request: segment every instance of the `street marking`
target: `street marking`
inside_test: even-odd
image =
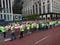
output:
[[[50,36],[47,36],[43,38],[42,39],[37,41],[36,43],[35,41],[35,45],[48,38]]]
[[[9,38],[7,39],[3,40],[5,41],[8,41],[12,39]]]

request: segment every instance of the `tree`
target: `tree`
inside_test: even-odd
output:
[[[14,0],[13,11],[14,14],[18,13],[16,14],[21,14],[22,12],[22,0]]]
[[[41,15],[37,14],[31,14],[25,17],[29,20],[34,20],[39,19],[39,16]]]

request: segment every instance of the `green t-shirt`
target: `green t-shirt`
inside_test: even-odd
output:
[[[43,28],[45,26],[43,22],[42,25]]]
[[[60,24],[60,21],[58,21],[58,24]]]
[[[39,28],[39,24],[36,24],[36,28]]]
[[[31,28],[34,28],[35,25],[33,24],[32,23]]]
[[[45,26],[48,26],[48,23],[46,23]]]
[[[15,32],[14,27],[15,26],[11,26],[11,31],[14,32]]]
[[[5,28],[2,26],[0,26],[1,33],[2,32],[6,32]]]
[[[20,26],[20,31],[24,31],[24,27],[22,26]]]
[[[30,24],[27,24],[26,26],[29,31],[30,28]]]
[[[50,22],[48,23],[51,25],[54,23]]]
[[[52,21],[52,25],[56,24],[54,23],[56,22]]]

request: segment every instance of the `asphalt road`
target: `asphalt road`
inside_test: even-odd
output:
[[[31,33],[31,35],[29,36],[25,35],[24,38],[21,39],[17,38],[16,40],[4,42],[1,42],[0,45],[60,45],[60,27],[54,27],[53,29],[49,29],[44,31],[43,33],[42,31]]]

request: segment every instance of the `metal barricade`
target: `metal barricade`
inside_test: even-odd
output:
[[[4,41],[3,33],[1,31],[0,34],[0,42]]]

